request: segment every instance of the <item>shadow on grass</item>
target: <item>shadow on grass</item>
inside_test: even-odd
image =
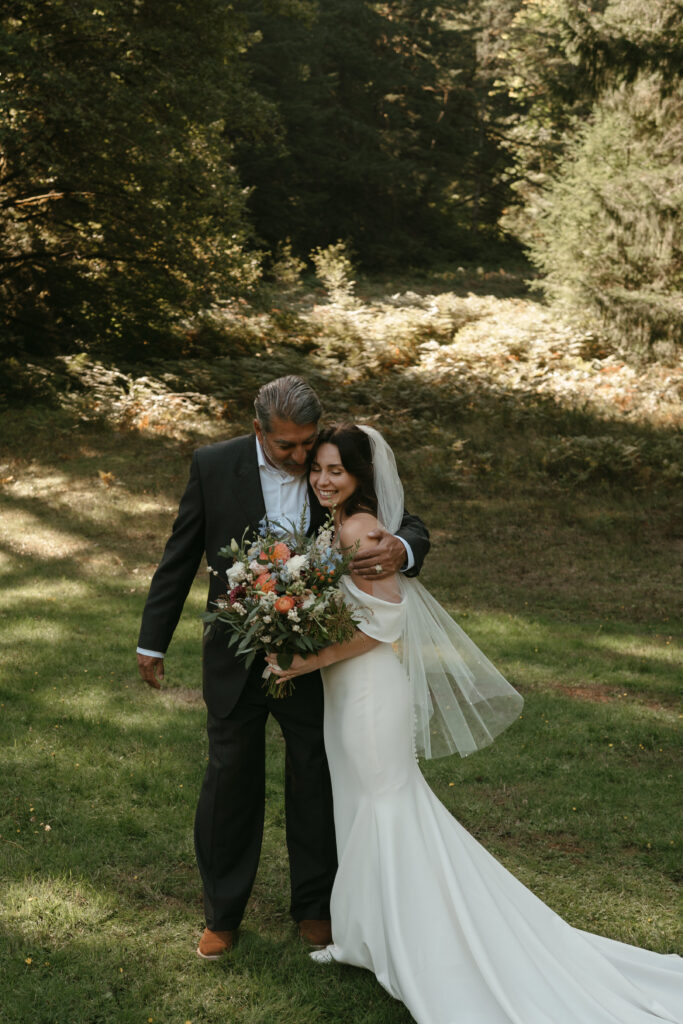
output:
[[[561,406],[549,398],[533,394],[502,394],[474,378],[465,380],[457,394],[446,380],[443,386],[413,378],[407,387],[401,372],[320,391],[329,412],[374,419],[395,445],[412,507],[422,514],[438,540],[461,539],[463,525],[469,526],[467,541],[477,542],[476,523],[463,524],[462,510],[472,506],[485,523],[489,562],[485,572],[507,563],[512,550],[504,531],[523,531],[532,542],[540,526],[545,544],[552,541],[562,564],[552,567],[542,564],[534,579],[533,564],[524,565],[529,604],[535,605],[535,588],[556,580],[557,570],[583,562],[587,545],[595,555],[596,539],[601,543],[600,563],[607,568],[616,549],[638,558],[638,549],[680,538],[677,493],[671,482],[655,479],[637,482],[620,469],[611,488],[602,480],[582,485],[551,476],[543,465],[544,443],[564,436],[609,434],[629,445],[676,439],[675,427],[650,427],[621,420],[606,421],[594,411]],[[99,558],[112,557],[125,569],[135,558],[152,567],[158,561],[186,480],[191,449],[207,436],[180,441],[135,431],[120,432],[101,422],[83,430],[65,414],[59,414],[60,429],[50,430],[49,422],[30,439],[14,434],[16,451],[9,454],[9,474],[0,499],[11,538],[4,551],[24,556],[35,550],[44,559],[59,557],[59,546],[76,548],[78,557],[62,564],[77,579],[99,572]],[[466,438],[465,456],[453,449]],[[248,424],[250,411],[245,401],[243,422]],[[557,533],[561,533],[562,551],[557,551]],[[42,529],[49,531],[47,541],[39,539]],[[502,606],[512,609],[515,598]],[[610,467],[601,467],[609,479]]]
[[[349,1021],[353,1024],[397,1024],[411,1021],[407,1011],[383,992],[368,972],[334,966],[324,970],[311,963],[294,940],[280,940],[246,931],[230,959],[214,965],[197,960],[191,943],[178,937],[184,930],[184,920],[165,915],[162,925],[148,914],[147,941],[128,932],[121,921],[106,921],[97,935],[75,935],[58,947],[33,944],[29,956],[18,955],[12,934],[0,928],[4,949],[10,951],[3,956],[4,1012],[9,1022],[39,1021],[43,1024],[83,1022],[93,1024],[138,1024],[142,1020],[209,1022],[222,1019],[247,1024],[299,1024],[303,1021]]]
[[[104,586],[101,602],[65,596],[47,614],[40,599],[26,601],[5,650],[16,667],[0,689],[6,767],[14,782],[3,794],[3,837],[20,844],[15,869],[39,872],[45,844],[49,843],[57,870],[100,871],[106,866],[192,864],[190,836],[194,807],[205,760],[204,710],[199,698],[198,662],[199,628],[192,620],[183,622],[169,661],[170,682],[180,689],[155,693],[136,678],[129,638],[137,622],[134,608],[115,611],[116,587]],[[646,818],[655,784],[658,803],[675,800],[673,775],[663,779],[661,772],[677,750],[678,711],[673,703],[677,666],[651,655],[614,651],[569,627],[517,617],[507,622],[476,617],[473,635],[528,698],[523,720],[486,753],[486,762],[508,786],[528,773],[538,785],[551,776],[556,798],[561,795],[570,821],[567,793],[576,782],[577,759],[583,760],[584,788],[592,792],[594,809],[600,804],[596,783],[603,765],[610,768],[610,804],[619,803],[619,792],[630,794],[629,779],[634,766],[639,771],[638,804]],[[278,800],[283,781],[275,768],[268,785]],[[469,778],[470,762],[448,768]],[[641,680],[642,665],[650,666],[655,679]],[[491,807],[476,822],[485,833]],[[186,838],[179,862],[176,857],[178,834]],[[571,774],[565,777],[557,765],[571,764]],[[619,637],[632,636],[622,626]]]

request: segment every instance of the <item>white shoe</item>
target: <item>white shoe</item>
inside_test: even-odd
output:
[[[322,949],[311,952],[309,955],[311,959],[320,964],[326,964],[335,961],[329,946]]]

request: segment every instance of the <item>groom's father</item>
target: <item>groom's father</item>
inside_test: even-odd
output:
[[[197,951],[202,958],[215,959],[231,948],[256,875],[262,838],[265,795],[265,723],[271,712],[278,721],[286,744],[285,812],[291,887],[291,912],[302,937],[317,946],[331,943],[329,899],[337,864],[330,783],[323,742],[323,694],[319,673],[299,677],[292,696],[276,699],[266,696],[261,677],[266,663],[258,657],[248,672],[218,627],[203,639],[203,692],[208,711],[209,759],[195,819],[195,850],[203,883],[206,926]],[[254,434],[200,448],[193,456],[189,481],[160,563],[154,575],[143,614],[138,650],[140,676],[157,689],[164,674],[163,660],[203,555],[222,576],[230,564],[216,554],[232,537],[241,538],[246,528],[255,529],[265,513],[271,521],[298,521],[305,507],[310,531],[320,525],[324,514],[308,486],[305,463],[316,436],[322,407],[316,394],[300,377],[288,376],[264,384],[255,400]],[[353,567],[381,578],[375,567],[380,563],[384,572],[417,572],[429,547],[428,534],[420,520],[406,515],[397,537],[384,533],[367,558],[360,552]],[[222,590],[220,578],[210,574],[208,607]]]

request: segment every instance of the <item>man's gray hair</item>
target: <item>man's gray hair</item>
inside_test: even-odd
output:
[[[270,431],[273,416],[300,425],[318,422],[322,414],[322,406],[316,393],[303,379],[295,375],[289,375],[266,383],[260,389],[254,401],[255,415],[262,429],[266,432]]]

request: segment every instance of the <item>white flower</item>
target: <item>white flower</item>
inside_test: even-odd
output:
[[[247,611],[246,607],[240,602],[237,601],[232,604],[232,609],[241,615],[245,615]]]
[[[261,563],[255,560],[251,560],[249,564],[249,569],[252,573],[256,575],[260,575],[265,569],[265,563]]]
[[[268,643],[272,641],[272,637],[270,635],[266,635],[264,634],[261,638],[261,639],[264,643]]]
[[[309,564],[309,560],[307,554],[303,554],[299,555],[295,555],[288,560],[284,568],[284,572],[288,575],[291,580],[299,579],[303,568]]]
[[[332,545],[332,530],[323,530],[318,533],[316,539],[316,546],[319,550],[323,550]]]
[[[298,633],[302,632],[301,627],[297,625],[293,625],[292,627],[292,631],[294,632],[298,632]]]
[[[262,620],[264,624],[265,623],[270,623],[272,620],[270,616],[264,616]]]
[[[229,601],[224,597],[218,597],[215,603],[217,607],[222,610],[229,607]]]
[[[290,609],[287,616],[290,621],[296,622],[300,621],[298,612],[295,606],[294,608]]]
[[[314,605],[317,599],[316,595],[310,592],[303,601],[301,605],[302,610],[305,610]]]
[[[227,576],[230,587],[234,587],[246,578],[247,573],[244,564],[240,561],[236,561],[227,571]]]

